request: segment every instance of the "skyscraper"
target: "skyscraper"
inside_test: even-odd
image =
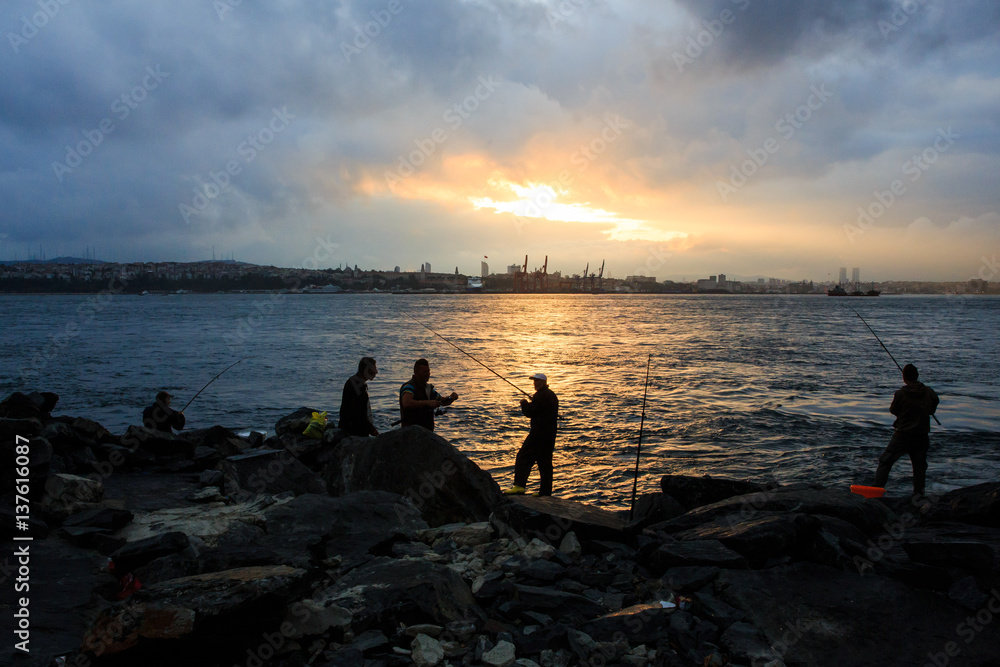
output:
[[[856,267],[852,269],[852,282],[856,284],[860,282],[860,267]]]
[[[847,267],[840,267],[839,274],[839,283],[844,285],[847,281]]]

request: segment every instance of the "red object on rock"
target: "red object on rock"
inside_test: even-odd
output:
[[[850,489],[852,493],[860,495],[866,498],[878,498],[883,496],[886,490],[882,487],[866,486],[858,485],[851,485]]]

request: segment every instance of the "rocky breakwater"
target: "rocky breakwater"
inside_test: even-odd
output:
[[[662,492],[641,497],[631,523],[620,513],[557,498],[504,498],[493,480],[446,441],[416,426],[361,440],[329,428],[321,441],[300,436],[311,409],[304,408],[279,421],[274,438],[245,440],[220,427],[171,436],[134,428],[117,437],[90,420],[50,416],[57,397],[15,395],[0,405],[0,449],[12,458],[16,434],[30,439],[32,489],[31,654],[17,656],[21,664],[106,665],[530,665],[996,665],[1000,659],[1000,483],[962,489],[920,504],[864,499],[841,490],[676,476],[662,478]],[[13,611],[5,594],[1,614],[10,620]],[[0,660],[15,659],[8,642]]]

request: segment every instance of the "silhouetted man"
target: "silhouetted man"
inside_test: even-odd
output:
[[[434,411],[437,407],[451,405],[459,396],[454,391],[449,397],[442,397],[428,381],[430,377],[429,362],[425,359],[420,359],[415,362],[413,377],[400,388],[399,400],[401,416],[401,426],[416,425],[425,426],[429,431],[434,431]]]
[[[172,395],[165,391],[161,391],[156,394],[155,402],[143,411],[143,425],[148,428],[172,433],[172,429],[183,430],[185,423],[184,413],[173,410],[170,406]]]
[[[539,496],[552,496],[553,472],[553,455],[557,429],[558,411],[558,398],[548,386],[546,376],[540,372],[531,376],[536,392],[529,401],[523,398],[520,402],[522,413],[530,418],[530,431],[516,457],[514,472],[514,486],[503,493],[510,495],[525,494],[527,481],[533,466],[537,465],[540,477]]]
[[[924,495],[929,443],[930,416],[934,414],[939,403],[939,398],[931,388],[918,381],[918,370],[913,364],[907,364],[902,370],[904,386],[895,392],[889,411],[897,417],[894,423],[894,433],[888,445],[879,458],[879,463],[875,477],[875,486],[885,488],[893,464],[904,454],[908,454],[912,463],[914,496]]]
[[[369,357],[365,357],[360,360],[357,373],[349,378],[344,385],[338,427],[353,436],[375,436],[379,434],[374,424],[367,383],[377,375],[376,359]]]

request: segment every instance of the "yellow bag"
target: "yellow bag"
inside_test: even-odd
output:
[[[312,417],[308,425],[302,435],[315,439],[322,439],[327,422],[327,411],[322,412],[313,412]]]

